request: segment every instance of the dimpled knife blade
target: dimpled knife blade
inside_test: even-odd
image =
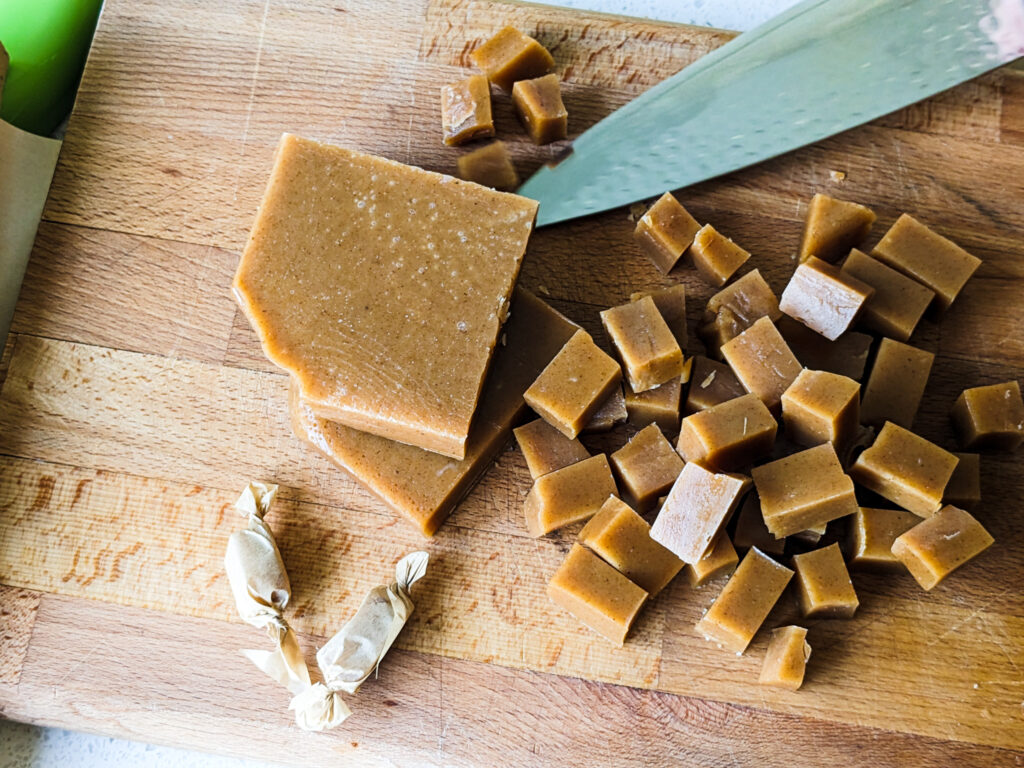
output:
[[[574,140],[571,153],[556,166],[542,168],[517,191],[540,202],[537,226],[611,209],[740,169],[840,132],[930,96],[1024,55],[1024,0],[805,0],[759,27],[741,35],[680,71],[605,118]]]

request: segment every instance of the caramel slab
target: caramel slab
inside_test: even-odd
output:
[[[670,192],[665,192],[638,221],[634,233],[634,239],[655,265],[666,275],[674,267],[681,257],[690,247],[701,226]]]
[[[874,292],[874,288],[814,256],[810,257],[798,266],[780,299],[780,308],[782,312],[794,318],[831,341],[835,340],[850,328]]]
[[[768,647],[759,678],[759,684],[780,687],[797,691],[803,683],[807,663],[811,655],[811,646],[806,642],[807,630],[802,627],[791,625],[778,628],[772,631]]]
[[[516,81],[535,78],[545,74],[554,67],[554,60],[550,53],[535,39],[510,26],[506,26],[492,37],[472,51],[470,57],[474,64],[482,70],[490,81],[506,92],[510,92]]]
[[[767,408],[756,395],[748,394],[685,417],[682,422],[677,446],[680,454],[689,462],[696,462],[707,468],[718,472],[735,470],[768,456],[774,445],[778,424]]]
[[[728,365],[699,355],[694,357],[689,386],[684,407],[684,413],[691,414],[746,394],[744,387]]]
[[[850,378],[829,372],[804,369],[782,395],[782,412],[787,438],[798,444],[810,447],[832,441],[839,454],[855,440],[860,426],[860,385]]]
[[[505,142],[494,141],[458,157],[456,161],[459,178],[499,190],[508,190],[516,188],[520,181]]]
[[[848,619],[853,617],[859,605],[858,598],[838,544],[834,543],[828,546],[794,556],[792,561],[796,576],[795,583],[798,600],[804,618],[835,618]]]
[[[637,432],[625,446],[611,454],[611,463],[622,487],[623,495],[641,512],[649,510],[660,496],[670,489],[682,470],[684,463],[656,424],[652,424]]]
[[[595,514],[610,495],[619,495],[606,455],[600,454],[575,463],[537,478],[527,496],[524,506],[526,526],[531,536],[539,537],[570,524],[588,519]]]
[[[879,346],[872,369],[865,387],[861,408],[861,422],[879,429],[887,420],[910,429],[926,387],[935,357],[933,353],[884,337]]]
[[[781,405],[781,397],[803,368],[771,320],[765,317],[758,320],[750,328],[722,346],[722,353],[736,377],[747,391],[758,396],[772,412],[778,412]]]
[[[684,359],[680,346],[659,311],[652,297],[647,296],[637,300],[602,311],[600,317],[605,330],[625,369],[627,381],[634,392],[647,391],[682,375]]]
[[[567,132],[568,113],[562,99],[559,77],[552,73],[537,78],[517,81],[512,87],[512,99],[517,115],[534,144],[541,145],[566,138]]]
[[[904,342],[909,339],[935,295],[932,290],[854,247],[841,266],[843,273],[873,288],[874,292],[868,299],[858,320],[859,325],[874,332]]]
[[[924,590],[930,590],[945,579],[950,573],[978,555],[994,543],[994,539],[982,525],[968,512],[952,506],[945,506],[929,518],[897,537],[892,546],[892,552],[908,569]]]
[[[831,263],[849,252],[851,248],[861,243],[867,235],[876,219],[874,212],[865,206],[819,193],[814,195],[809,206],[799,250],[799,260],[803,262],[813,256]]]
[[[1019,383],[1013,380],[1002,383],[965,389],[955,402],[951,412],[953,425],[962,448],[976,450],[1013,451],[1024,442],[1024,404]]]
[[[565,467],[590,457],[589,451],[576,439],[568,438],[541,418],[512,430],[523,455],[532,478],[535,480],[541,476]]]
[[[466,79],[441,87],[442,138],[445,144],[449,146],[460,145],[478,138],[495,136],[491,107],[490,84],[484,75],[472,75]]]
[[[750,253],[720,233],[711,224],[705,224],[695,235],[690,249],[695,267],[702,278],[712,286],[722,287],[750,257]]]
[[[852,569],[876,571],[890,571],[901,570],[902,566],[891,550],[894,542],[897,537],[920,522],[921,518],[908,511],[860,507],[853,517],[850,528],[850,553],[849,564]]]

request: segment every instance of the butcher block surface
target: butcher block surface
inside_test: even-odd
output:
[[[544,586],[572,544],[578,527],[538,540],[528,537],[521,512],[530,477],[517,450],[508,449],[432,540],[425,539],[293,436],[287,420],[287,377],[268,362],[230,294],[230,281],[268,176],[277,139],[286,131],[452,174],[459,151],[441,145],[438,88],[469,72],[469,50],[505,24],[515,24],[550,47],[562,74],[571,136],[731,37],[730,33],[545,7],[472,0],[351,1],[107,0],[0,369],[0,712],[8,718],[300,765],[626,765],[1020,765],[1024,760],[1024,474],[1020,454],[983,456],[980,518],[996,545],[928,593],[908,575],[853,575],[861,604],[855,620],[811,622],[812,655],[804,688],[794,693],[757,685],[766,632],[740,658],[705,641],[692,628],[722,586],[720,580],[695,591],[679,578],[645,609],[623,648],[616,648],[549,603]],[[1006,67],[940,96],[798,152],[680,192],[691,213],[739,242],[778,293],[792,272],[807,200],[817,191],[871,205],[880,216],[869,245],[905,210],[985,260],[941,323],[925,320],[912,342],[938,354],[915,430],[949,448],[954,444],[947,411],[962,388],[1021,377],[1024,359],[1024,71]],[[250,478],[282,485],[269,520],[292,578],[293,600],[286,614],[311,656],[406,552],[423,547],[433,557],[427,575],[413,590],[416,611],[376,677],[351,701],[353,717],[328,734],[302,733],[287,710],[288,694],[237,653],[267,640],[236,617],[221,561],[228,535],[243,523],[231,504]],[[664,279],[634,245],[629,211],[621,210],[535,232],[519,279],[569,317],[599,335],[598,312],[638,290],[681,281],[687,284],[692,328],[711,290],[686,266]],[[525,176],[562,147],[529,145],[506,96],[494,95],[496,126]],[[768,620],[771,626],[798,621],[795,601],[787,594]],[[589,442],[594,449],[617,447],[630,433],[624,429]]]

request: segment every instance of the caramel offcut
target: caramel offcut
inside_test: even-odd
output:
[[[814,256],[827,262],[833,262],[847,253],[866,237],[876,219],[874,212],[863,205],[835,198],[819,193],[814,195],[809,206],[799,251],[799,261],[803,262]]]
[[[665,192],[638,221],[634,233],[634,239],[646,254],[663,273],[667,274],[690,247],[701,226],[697,222],[670,192]]]
[[[460,145],[477,138],[494,136],[494,125],[492,115],[489,83],[486,77],[479,75],[474,75],[459,82],[441,87],[442,130],[444,143],[449,146]]]
[[[510,26],[506,26],[492,37],[472,51],[470,56],[474,64],[482,70],[490,81],[506,92],[511,92],[514,82],[538,77],[547,73],[554,67],[554,60],[549,52],[535,39]]]

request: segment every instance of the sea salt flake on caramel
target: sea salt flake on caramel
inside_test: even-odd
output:
[[[1012,451],[1019,447],[1024,440],[1024,402],[1018,381],[1014,380],[1002,383],[965,389],[955,402],[951,412],[953,424],[961,446],[966,449]]]
[[[535,480],[539,477],[590,457],[589,451],[576,439],[568,438],[542,419],[537,419],[513,430],[517,442],[523,455],[532,478]]]
[[[634,233],[634,238],[648,256],[663,273],[668,274],[691,245],[701,226],[670,192],[665,192],[638,221]]]
[[[892,552],[908,569],[924,590],[930,590],[945,579],[950,573],[978,555],[994,543],[994,539],[974,517],[964,510],[951,506],[945,506],[929,518],[897,537],[892,546]]]
[[[804,680],[806,665],[811,655],[811,648],[806,640],[807,630],[802,627],[791,625],[778,628],[772,631],[769,644],[759,677],[759,684],[785,688],[791,690],[799,690]]]
[[[491,110],[490,85],[486,77],[482,75],[473,75],[465,79],[442,87],[441,94],[442,130],[444,143],[449,146],[460,145],[477,138],[494,136],[494,126]]]
[[[781,396],[797,377],[802,367],[771,320],[765,317],[758,320],[749,328],[722,347],[722,353],[737,378],[747,391],[758,396],[772,412],[778,412],[781,404]]]
[[[872,287],[843,272],[837,267],[812,256],[798,266],[780,299],[780,308],[782,312],[798,320],[831,341],[835,340],[849,329],[874,291]]]
[[[682,351],[674,336],[658,310],[653,298],[649,296],[602,311],[600,315],[603,326],[625,368],[627,380],[633,392],[642,392],[653,388],[681,375],[684,361]]]
[[[876,218],[875,213],[863,205],[835,198],[819,193],[814,195],[809,206],[799,251],[799,259],[802,263],[812,256],[828,262],[833,262],[847,253],[867,236]]]
[[[648,511],[659,497],[669,490],[682,470],[684,463],[656,424],[651,424],[634,435],[626,445],[611,454],[611,463],[622,487],[624,496],[641,512]]]
[[[595,514],[610,495],[619,495],[606,455],[599,454],[538,477],[526,498],[524,511],[527,529],[532,537],[539,537],[570,524],[588,519]]]
[[[472,51],[470,57],[475,65],[483,70],[489,80],[506,92],[511,92],[514,82],[538,77],[550,71],[554,66],[554,60],[550,53],[535,39],[510,26],[506,26],[492,37]]]
[[[861,408],[861,422],[879,429],[887,420],[906,428],[911,428],[925,390],[935,357],[933,353],[884,337],[880,342],[873,366],[864,390]]]
[[[826,547],[795,555],[792,560],[796,578],[795,582],[798,599],[804,618],[852,618],[856,612],[859,602],[838,544],[834,543]]]

